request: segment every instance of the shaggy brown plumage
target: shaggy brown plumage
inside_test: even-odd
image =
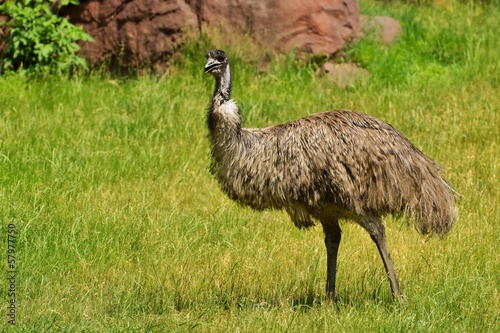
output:
[[[242,117],[240,109],[230,97],[231,89],[231,78],[228,58],[222,50],[207,52],[205,71],[213,74],[216,80],[215,90],[210,106],[207,119],[213,159],[211,169],[221,185],[224,192],[233,200],[256,209],[285,209],[297,227],[306,228],[314,225],[313,218],[320,221],[325,231],[328,260],[327,294],[334,298],[336,258],[341,235],[338,219],[346,219],[355,221],[368,231],[378,247],[391,283],[392,290],[398,299],[403,300],[404,295],[396,276],[387,248],[384,229],[380,218],[388,214],[405,214],[414,220],[416,228],[422,234],[445,234],[453,225],[457,216],[453,189],[443,178],[441,168],[408,141],[401,133],[388,124],[372,116],[346,110],[338,110],[319,113],[287,123],[262,129],[242,128]]]

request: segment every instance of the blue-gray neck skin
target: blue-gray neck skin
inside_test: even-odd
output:
[[[216,82],[215,89],[213,97],[213,102],[218,102],[216,106],[219,106],[230,99],[231,89],[231,79],[230,68],[227,64],[226,67],[222,71],[221,75],[215,75]]]
[[[235,141],[239,139],[242,126],[242,119],[241,112],[235,102],[230,99],[231,87],[231,76],[228,64],[221,72],[214,74],[216,82],[215,89],[208,113],[207,118],[207,123],[214,149],[221,152],[227,149],[233,145]]]

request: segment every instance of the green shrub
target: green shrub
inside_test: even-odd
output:
[[[3,39],[8,43],[3,56],[2,71],[26,69],[30,74],[40,75],[47,74],[58,74],[70,72],[78,68],[86,68],[86,62],[82,57],[76,56],[79,49],[78,41],[92,41],[91,37],[84,32],[83,28],[74,26],[66,19],[58,16],[51,10],[51,5],[55,5],[55,1],[39,0],[23,0],[19,1],[7,1],[0,6],[0,11],[8,15],[11,19],[6,22],[8,33]],[[78,4],[79,0],[63,0],[59,6],[70,4]]]

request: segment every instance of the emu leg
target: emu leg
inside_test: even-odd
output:
[[[340,244],[341,238],[341,230],[337,220],[336,220],[327,224],[323,224],[323,228],[325,233],[325,244],[327,252],[327,273],[326,290],[327,298],[334,301],[335,295],[336,269],[338,249]]]
[[[372,239],[375,243],[377,247],[383,262],[386,272],[388,276],[392,292],[394,296],[400,304],[405,304],[405,296],[403,291],[400,285],[388,248],[386,240],[385,229],[382,222],[379,218],[372,218],[369,222],[369,226],[364,228],[369,232]]]

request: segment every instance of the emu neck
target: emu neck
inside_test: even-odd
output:
[[[217,101],[221,104],[225,102],[230,100],[231,88],[231,77],[230,70],[229,66],[227,66],[221,76],[216,76],[216,82],[215,89],[213,97],[213,102]]]
[[[240,110],[234,101],[230,99],[231,87],[231,79],[229,67],[228,65],[220,77],[216,75],[216,84],[207,119],[207,124],[210,132],[210,136],[213,146],[214,155],[217,156],[229,150],[240,137],[242,124],[242,119]]]

